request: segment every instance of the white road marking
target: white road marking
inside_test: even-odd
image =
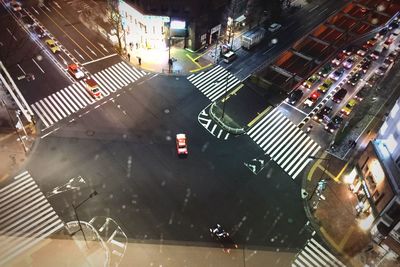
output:
[[[103,44],[98,42],[98,44],[101,48],[107,52],[109,51],[104,47],[104,45]]]
[[[85,65],[100,61],[104,59],[106,59],[117,55],[119,54],[116,53],[109,55],[98,59],[83,63],[82,65],[85,66]]]
[[[19,69],[24,73],[25,76],[27,74],[25,72],[19,64],[16,65],[20,68]]]
[[[8,27],[7,30],[11,36],[12,36],[15,41],[17,41],[17,39],[14,35],[10,30]]]
[[[35,13],[37,13],[39,16],[39,12],[33,7],[31,7]]]
[[[85,60],[83,56],[79,53],[78,52],[76,49],[74,49],[75,53],[84,60]],[[82,63],[82,65],[83,65],[83,64]]]
[[[67,65],[68,64],[66,60],[60,55],[62,54],[58,54],[58,55],[62,60],[65,65]]]
[[[63,9],[61,7],[57,2],[53,1],[56,6],[60,9]]]
[[[42,72],[42,73],[46,73],[45,72],[34,59],[33,57],[32,60],[36,65]]]
[[[86,46],[89,51],[96,56],[98,55],[91,49],[87,46]]]

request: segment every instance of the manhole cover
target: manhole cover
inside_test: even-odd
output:
[[[88,136],[93,136],[95,132],[92,130],[87,130],[86,133]]]
[[[170,112],[170,110],[169,109],[165,109],[164,112],[165,114],[169,114]]]

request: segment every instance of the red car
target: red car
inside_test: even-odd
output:
[[[321,95],[318,91],[314,91],[304,102],[304,106],[312,107],[318,100]]]
[[[77,79],[81,79],[85,76],[83,72],[78,66],[79,65],[73,64],[69,64],[68,67],[68,71],[73,77]]]
[[[176,140],[177,154],[180,155],[186,155],[188,154],[187,143],[186,135],[181,133],[176,135]]]

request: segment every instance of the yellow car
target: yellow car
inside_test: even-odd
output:
[[[320,86],[319,84],[318,90],[323,93],[324,93],[332,86],[333,82],[332,80],[328,78],[329,79],[326,79]]]
[[[341,113],[342,113],[348,116],[352,111],[354,108],[354,106],[359,102],[355,99],[351,99],[346,105],[346,106],[341,109]]]
[[[54,40],[50,39],[46,39],[45,42],[52,52],[54,54],[61,51],[59,47],[57,45]]]
[[[318,81],[319,77],[318,76],[314,74],[315,75],[310,76],[303,84],[303,86],[307,88],[311,88],[313,84],[317,81]]]

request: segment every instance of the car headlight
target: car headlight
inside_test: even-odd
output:
[[[331,128],[330,131],[332,134],[334,131],[334,129]]]
[[[316,120],[319,118],[316,116],[314,116],[313,119]]]

